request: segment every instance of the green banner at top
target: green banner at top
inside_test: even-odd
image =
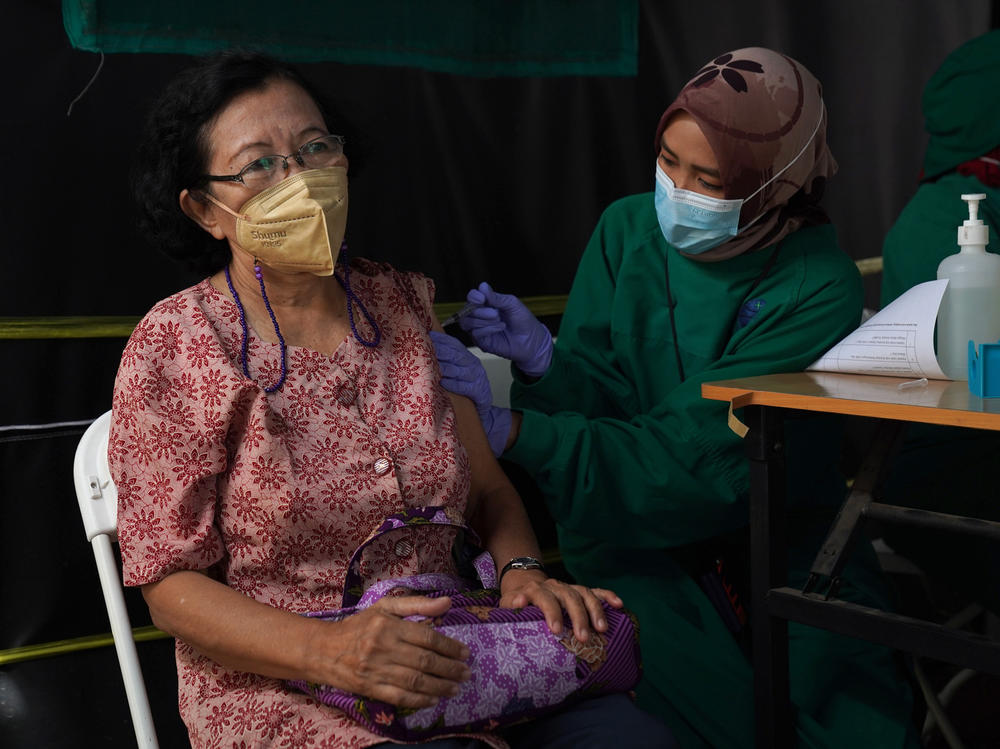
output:
[[[64,26],[74,48],[103,53],[164,53],[201,54],[232,46],[257,49],[291,61],[403,66],[479,77],[583,75],[633,76],[637,67],[638,0],[364,0],[360,2],[320,2],[260,0],[231,1],[177,0],[166,2],[127,0],[62,0]]]

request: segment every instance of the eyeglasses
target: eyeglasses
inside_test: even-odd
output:
[[[231,175],[203,175],[205,179],[212,181],[238,182],[251,189],[263,189],[277,183],[283,178],[288,168],[288,160],[293,159],[301,166],[307,168],[323,168],[333,165],[344,152],[345,137],[337,135],[325,135],[309,141],[297,149],[296,153],[285,155],[277,154],[262,156],[245,165],[238,173]]]

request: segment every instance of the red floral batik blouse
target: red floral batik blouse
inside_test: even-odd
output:
[[[112,475],[119,491],[119,535],[125,584],[137,586],[155,582],[178,570],[201,570],[255,600],[296,613],[340,607],[349,556],[385,517],[408,506],[436,505],[464,512],[470,485],[469,462],[456,434],[455,419],[427,333],[432,321],[433,282],[423,276],[356,259],[351,264],[351,287],[381,328],[381,343],[370,349],[348,335],[332,356],[292,345],[287,348],[287,379],[274,394],[263,390],[280,377],[280,348],[250,333],[248,357],[251,380],[243,374],[240,357],[242,333],[236,305],[206,280],[157,304],[137,326],[124,351],[115,386],[109,452]],[[280,680],[224,668],[178,639],[179,708],[194,747],[361,747],[385,741],[349,720],[343,713],[286,688]],[[454,572],[450,555],[453,530],[420,527],[409,540],[396,535],[366,552],[361,565],[366,584],[385,578],[433,571]],[[355,320],[363,334],[371,334],[355,306]],[[481,737],[498,747],[506,745],[495,737]]]

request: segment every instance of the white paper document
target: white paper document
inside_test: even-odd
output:
[[[934,351],[934,334],[936,318],[947,283],[946,278],[920,284],[910,289],[864,323],[810,366],[808,370],[935,379],[948,379],[939,367]]]

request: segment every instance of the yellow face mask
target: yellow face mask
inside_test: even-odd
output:
[[[300,172],[263,191],[246,202],[237,213],[206,192],[206,197],[217,206],[236,217],[237,244],[262,263],[276,270],[286,272],[306,272],[321,276],[332,275],[345,233],[348,203],[347,167],[334,166]]]

